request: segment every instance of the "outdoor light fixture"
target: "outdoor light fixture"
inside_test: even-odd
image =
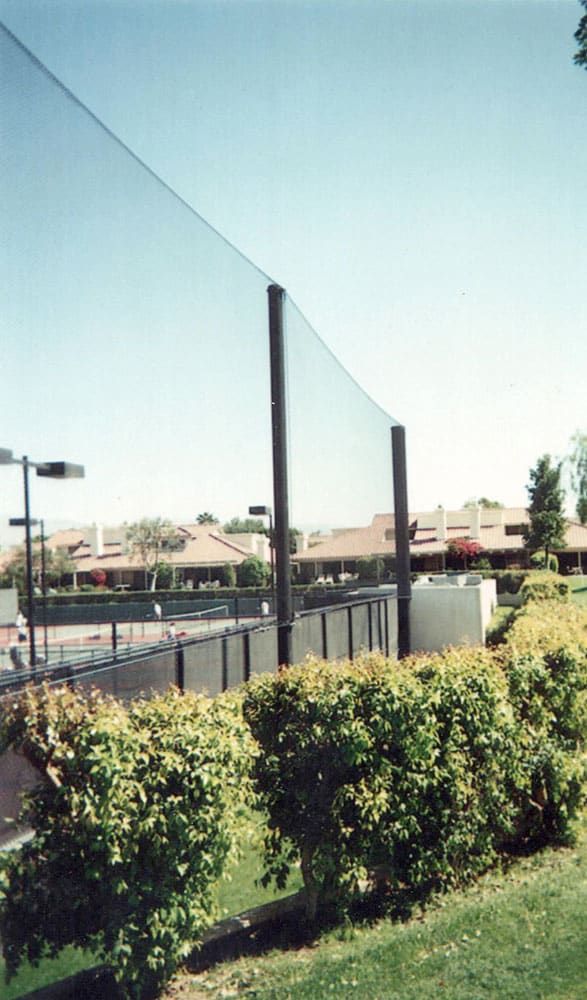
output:
[[[37,475],[41,477],[47,477],[60,479],[79,478],[84,478],[84,466],[67,462],[49,462],[47,463],[39,463],[36,465]]]
[[[265,506],[249,506],[249,514],[256,516],[267,516],[272,517],[272,511],[271,507]]]
[[[46,592],[46,559],[44,523],[43,519],[30,518],[29,523],[30,526],[40,525],[41,529],[41,586],[43,601],[43,620],[44,642],[44,649],[45,661],[48,662],[48,638]],[[26,527],[27,523],[26,519],[21,517],[13,517],[9,519],[9,526],[14,527]]]
[[[36,662],[32,560],[31,525],[39,522],[30,518],[29,487],[28,471],[30,467],[35,468],[38,476],[60,479],[73,478],[84,478],[85,471],[82,465],[62,461],[54,462],[34,462],[25,455],[20,459],[14,457],[12,450],[0,448],[0,465],[19,464],[23,470],[24,497],[25,515],[23,519],[11,519],[10,524],[17,523],[24,525],[25,532],[27,582],[28,619],[29,633],[29,656],[31,673],[35,671]],[[44,546],[44,529],[42,529],[43,542]]]

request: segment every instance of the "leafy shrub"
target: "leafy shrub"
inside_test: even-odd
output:
[[[488,557],[480,556],[474,559],[470,565],[470,569],[477,572],[482,570],[485,571],[491,571],[492,569],[491,563]]]
[[[426,722],[425,733],[433,739],[434,753],[430,762],[421,761],[420,792],[415,798],[411,788],[414,778],[411,767],[406,773],[403,796],[397,798],[384,826],[384,841],[388,856],[393,860],[396,880],[424,889],[464,882],[483,871],[494,861],[501,842],[515,829],[516,809],[513,792],[524,780],[518,723],[509,703],[506,677],[490,652],[479,648],[454,648],[439,654],[417,656],[405,661],[420,684]],[[395,839],[407,800],[417,825],[410,839]]]
[[[110,699],[66,690],[28,690],[8,705],[2,728],[2,747],[11,746],[25,755],[45,779],[26,799],[26,814],[36,837],[11,857],[4,872],[0,926],[8,975],[12,975],[25,958],[34,963],[70,944],[91,949],[111,963],[128,996],[148,996],[172,974],[178,962],[212,919],[212,886],[221,874],[235,835],[235,809],[248,788],[246,777],[252,746],[234,697],[214,700],[177,691],[126,707]]]
[[[462,561],[464,568],[467,568],[468,561],[477,558],[484,547],[478,542],[464,537],[450,540],[447,545],[447,553]]]
[[[584,609],[570,602],[565,602],[539,599],[534,602],[530,597],[516,613],[506,636],[507,645],[521,654],[549,652],[564,646],[583,647],[587,642],[587,615]]]
[[[569,597],[569,586],[566,580],[556,574],[545,571],[537,571],[528,574],[520,589],[523,603],[539,600],[558,601],[567,601]]]
[[[540,550],[530,555],[530,562],[533,569],[538,570],[542,570],[546,569],[546,555],[544,550]],[[559,567],[559,560],[555,553],[549,553],[548,560],[548,570],[555,573],[558,573]]]
[[[514,594],[518,593],[527,575],[528,572],[507,570],[507,571],[496,573],[497,590],[497,594],[506,593]]]
[[[171,563],[164,561],[159,561],[154,568],[156,575],[156,581],[158,589],[163,590],[172,588],[174,580],[174,569]]]
[[[480,575],[485,579],[495,579],[497,594],[514,594],[518,593],[521,586],[529,571],[521,570],[498,570],[491,568],[484,568],[483,564],[487,561],[483,556],[471,563],[471,570]]]
[[[381,767],[369,726],[358,710],[360,689],[373,677],[373,683],[383,683],[384,666],[378,665],[366,670],[357,665],[328,663],[310,659],[304,665],[257,678],[244,690],[244,714],[262,750],[255,763],[256,786],[262,803],[269,813],[269,833],[266,840],[266,883],[273,876],[279,885],[284,885],[291,864],[299,858],[309,901],[309,915],[313,916],[319,892],[331,886],[339,888],[360,876],[373,829],[385,803],[371,793],[381,779]],[[361,812],[361,822],[349,823],[347,813],[354,807]]]
[[[236,572],[234,566],[229,563],[225,563],[222,569],[222,583],[224,587],[234,588],[236,584]]]
[[[257,556],[252,555],[244,560],[237,568],[237,578],[239,587],[262,587],[267,583],[269,575],[269,568],[265,562]]]
[[[390,883],[422,890],[466,881],[487,867],[501,850],[527,850],[548,842],[568,842],[583,799],[584,766],[581,755],[587,733],[587,613],[564,600],[555,577],[556,600],[547,600],[541,587],[528,587],[525,605],[510,618],[499,649],[447,649],[441,654],[413,656],[397,664],[373,655],[347,663],[325,663],[311,659],[305,665],[255,680],[244,693],[244,712],[261,749],[254,766],[254,783],[271,820],[266,845],[266,877],[282,884],[292,863],[300,861],[312,914],[319,897],[332,892],[340,899],[373,864],[385,866]]]
[[[385,569],[384,562],[380,557],[374,556],[361,557],[357,560],[356,567],[359,580],[364,581],[378,580],[383,576]]]
[[[529,598],[517,615],[498,654],[508,681],[511,702],[521,724],[527,785],[518,793],[519,821],[511,846],[529,848],[551,841],[566,842],[572,838],[573,822],[583,800],[582,786],[585,775],[581,754],[587,735],[587,613],[570,603],[544,599],[539,591],[538,599]]]
[[[348,663],[323,663],[312,659],[303,666],[256,679],[245,691],[244,713],[261,748],[253,769],[256,788],[270,817],[266,851],[267,876],[282,884],[293,861],[299,858],[312,914],[319,896],[334,890],[340,898],[374,862],[385,864],[392,884],[404,883],[422,889],[464,881],[493,861],[497,843],[514,827],[515,813],[510,791],[523,780],[516,739],[516,723],[508,703],[506,680],[487,652],[474,649],[393,664],[376,655]]]

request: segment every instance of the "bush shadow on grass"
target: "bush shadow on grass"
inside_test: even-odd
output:
[[[325,902],[320,906],[315,920],[310,922],[305,914],[305,894],[303,890],[295,894],[222,923],[234,925],[225,933],[215,933],[214,938],[208,938],[199,949],[195,950],[185,963],[186,971],[196,973],[202,972],[222,962],[261,954],[274,950],[288,951],[315,946],[322,934],[340,929],[343,933],[349,925],[368,925],[385,918],[395,922],[405,922],[411,918],[416,908],[420,908],[435,893],[431,890],[417,892],[407,889],[393,890],[384,885],[352,897],[343,907],[333,902]]]

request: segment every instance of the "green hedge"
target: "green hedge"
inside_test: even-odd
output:
[[[457,650],[396,665],[376,655],[349,663],[308,662],[303,666],[256,679],[245,691],[244,714],[261,749],[253,767],[257,791],[270,817],[270,832],[266,842],[267,875],[283,882],[291,864],[300,859],[312,914],[320,893],[344,894],[374,863],[384,863],[392,886],[406,884],[423,890],[464,881],[493,862],[498,844],[514,832],[516,817],[513,790],[523,782],[518,726],[508,700],[506,678],[487,651]]]
[[[556,573],[542,570],[529,573],[520,588],[523,603],[540,600],[557,601],[565,601],[569,599],[570,590],[568,582]]]
[[[70,691],[27,690],[7,708],[2,728],[2,748],[9,746],[24,754],[47,781],[27,798],[26,814],[35,832],[34,839],[5,859],[1,885],[0,932],[9,976],[25,958],[34,963],[70,944],[87,948],[110,963],[127,996],[148,996],[167,980],[213,918],[212,887],[221,874],[235,842],[237,809],[248,793],[247,772],[254,749],[234,696],[211,700],[174,691],[151,700],[135,702],[128,710],[115,701]]]
[[[244,694],[244,714],[261,749],[254,765],[254,784],[271,821],[266,844],[267,878],[283,882],[291,865],[300,861],[312,914],[320,896],[331,892],[341,898],[373,864],[384,864],[391,884],[422,890],[463,882],[489,866],[499,851],[525,851],[548,842],[568,842],[583,797],[584,763],[581,754],[587,731],[587,616],[569,604],[532,598],[516,616],[504,644],[498,650],[458,649],[406,659],[397,665],[375,655],[348,663],[328,663],[312,660],[299,667],[253,680]]]
[[[532,586],[498,649],[463,648],[392,662],[375,653],[349,662],[326,663],[312,658],[301,666],[254,678],[240,694],[210,699],[174,692],[125,707],[110,699],[71,691],[27,690],[7,703],[0,733],[0,751],[9,746],[24,754],[46,780],[25,801],[36,838],[6,859],[1,884],[0,928],[9,973],[26,957],[33,962],[70,944],[88,947],[112,964],[128,996],[144,996],[164,982],[212,918],[211,890],[234,846],[240,803],[255,802],[267,812],[266,879],[283,884],[292,865],[300,864],[308,895],[309,916],[326,893],[343,904],[360,879],[379,866],[392,888],[407,887],[420,893],[465,882],[491,865],[500,851],[529,850],[545,843],[567,843],[583,800],[584,748],[587,729],[587,612],[564,600],[555,580],[556,601]]]
[[[124,591],[98,590],[47,595],[47,606],[112,604],[111,603],[121,604],[143,602],[150,605],[156,600],[160,603],[168,601],[186,601],[220,599],[247,597],[259,598],[272,596],[272,588],[264,587],[233,588],[225,587],[218,588],[145,591]],[[325,585],[293,585],[292,590],[294,594],[315,593],[320,592],[325,594],[348,589],[347,585],[339,584],[325,587]],[[41,599],[37,597],[35,603],[37,607],[41,608]]]
[[[558,579],[527,589],[524,606],[517,612],[503,644],[496,653],[508,680],[511,701],[522,724],[526,770],[530,792],[521,801],[516,841],[518,846],[534,847],[550,841],[565,842],[572,838],[573,820],[584,798],[585,760],[583,752],[587,735],[587,612],[566,601]],[[554,587],[555,599],[545,596]]]
[[[480,576],[484,579],[495,579],[497,594],[517,594],[530,571],[528,570],[514,570],[476,569],[472,567],[468,572]]]

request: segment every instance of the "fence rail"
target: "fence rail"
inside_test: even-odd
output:
[[[127,652],[116,652],[92,661],[84,659],[38,669],[32,679],[29,671],[6,673],[0,680],[0,713],[4,700],[17,693],[28,683],[57,685],[65,683],[75,688],[93,687],[126,701],[176,685],[182,690],[202,692],[212,696],[247,681],[252,675],[275,671],[277,667],[277,626],[273,618],[251,625],[237,625],[206,635],[138,647]],[[397,603],[395,595],[343,603],[306,611],[296,615],[292,624],[293,661],[299,663],[310,653],[329,659],[352,658],[362,651],[380,651],[394,659],[397,654]],[[0,758],[0,848],[28,831],[14,823],[19,812],[21,793],[38,781],[38,775],[24,759],[9,751]]]

